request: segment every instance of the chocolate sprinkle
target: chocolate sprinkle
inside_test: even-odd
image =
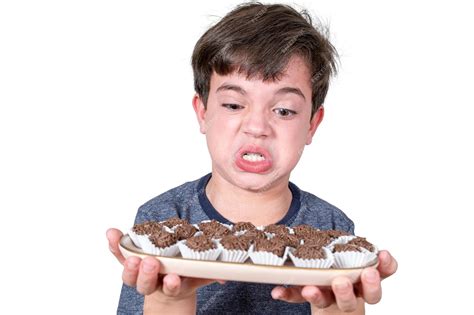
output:
[[[178,240],[183,240],[192,237],[198,230],[197,228],[192,225],[188,224],[182,224],[184,225],[180,225],[176,228],[175,232],[176,236],[177,234]]]
[[[216,247],[215,243],[208,237],[204,235],[200,235],[198,236],[194,236],[186,240],[186,246],[191,249],[197,251],[204,251],[212,249],[215,249]]]
[[[229,235],[228,235],[223,237],[220,241],[221,244],[225,249],[230,250],[241,250],[246,251],[248,250],[250,245],[249,240],[245,237],[241,236]]]
[[[295,235],[300,238],[307,237],[313,234],[319,230],[309,225],[303,224],[301,225],[299,225],[292,228],[294,232]]]
[[[147,221],[140,224],[135,224],[132,229],[132,231],[139,235],[150,235],[156,232],[162,231],[163,225],[155,221]]]
[[[232,233],[231,232],[227,227],[215,220],[212,220],[207,222],[202,222],[198,224],[199,230],[203,232],[203,234],[211,238],[221,238],[221,237]]]
[[[335,246],[334,244],[333,252],[346,252],[350,251],[355,252],[361,252],[360,247],[356,245],[346,244],[336,244]]]
[[[264,228],[264,232],[276,234],[288,234],[289,232],[286,226],[284,225],[276,224],[273,224],[269,225]]]
[[[166,232],[167,231],[159,231],[149,236],[149,239],[156,247],[161,248],[165,248],[175,244],[178,240],[175,234]]]
[[[293,254],[295,255],[293,256],[303,259],[324,259],[327,257],[326,256],[322,248],[323,247],[313,245],[305,244],[298,246]]]
[[[168,219],[161,223],[164,225],[170,228],[171,228],[177,225],[184,224],[188,224],[188,223],[185,219],[181,219],[177,217],[173,217]]]
[[[324,246],[328,245],[332,240],[332,239],[325,231],[313,230],[302,236],[301,237],[305,244],[306,243],[320,244]]]
[[[266,234],[262,231],[257,229],[253,230],[248,231],[244,234],[241,236],[248,238],[252,243],[256,241],[254,240],[261,239],[265,239],[267,238]]]
[[[233,226],[232,230],[233,232],[246,231],[254,230],[257,228],[250,222],[238,222]]]
[[[308,237],[303,239],[303,243],[307,245],[317,246],[321,247],[329,245],[332,239],[325,235],[317,235],[317,234],[313,236],[315,237]]]
[[[226,227],[222,225],[219,226],[214,229],[208,228],[207,228],[203,230],[204,235],[205,235],[211,238],[221,238],[224,236],[229,235],[231,234],[231,230],[230,230]]]
[[[285,250],[286,247],[283,241],[273,238],[271,239],[257,239],[255,242],[255,251],[258,252],[270,252],[280,257],[283,257]]]
[[[222,227],[222,224],[215,220],[210,220],[212,221],[203,222],[199,223],[198,226],[200,230],[204,232],[206,230],[212,229],[216,229]]]
[[[376,251],[375,250],[375,247],[371,243],[366,240],[366,238],[360,237],[356,237],[347,243],[347,244],[354,245],[364,248],[372,252]]]
[[[290,234],[277,234],[274,238],[282,241],[285,245],[286,246],[293,247],[295,248],[299,246],[300,242],[300,241],[296,235]]]

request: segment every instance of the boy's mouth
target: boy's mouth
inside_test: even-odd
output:
[[[272,159],[270,153],[266,150],[264,148],[253,145],[246,145],[240,149],[236,156],[235,164],[239,168],[244,171],[254,173],[264,173],[271,169],[272,165]]]

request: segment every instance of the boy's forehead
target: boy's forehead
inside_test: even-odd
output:
[[[256,84],[276,87],[277,88],[281,86],[290,86],[298,88],[303,91],[304,94],[311,96],[311,92],[312,88],[311,83],[311,77],[309,69],[306,62],[298,56],[291,57],[284,70],[277,80],[273,80],[263,81],[261,75],[247,79],[246,73],[241,73],[235,71],[226,75],[220,75],[214,71],[211,76],[210,85],[210,93],[215,92],[222,84],[226,83],[239,84],[251,86]]]

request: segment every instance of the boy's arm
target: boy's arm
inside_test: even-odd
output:
[[[194,294],[189,298],[177,301],[172,299],[165,301],[156,297],[156,294],[152,294],[144,297],[144,315],[159,314],[196,314],[196,294]]]

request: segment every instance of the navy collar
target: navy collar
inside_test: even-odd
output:
[[[202,208],[209,218],[216,220],[222,223],[233,224],[233,222],[231,222],[220,214],[214,207],[209,200],[206,194],[205,189],[213,173],[209,173],[200,179],[198,183],[197,189],[199,201]],[[289,208],[286,214],[277,224],[289,225],[299,210],[301,205],[300,200],[300,189],[294,184],[289,181],[289,187],[292,194],[292,200]]]

